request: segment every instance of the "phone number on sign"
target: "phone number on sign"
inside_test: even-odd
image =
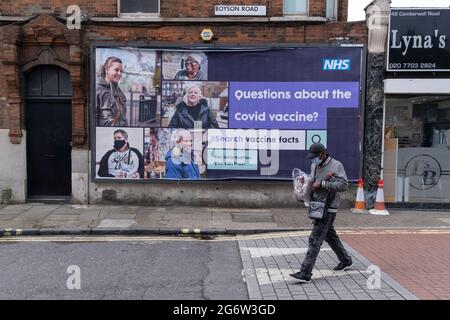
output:
[[[436,69],[436,63],[390,63],[389,65],[389,69]]]

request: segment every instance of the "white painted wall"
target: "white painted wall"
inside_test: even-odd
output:
[[[450,79],[384,79],[384,88],[385,94],[450,94]]]
[[[14,203],[23,203],[26,199],[26,191],[27,187],[26,180],[26,132],[22,131],[23,135],[21,144],[11,144],[8,134],[10,129],[0,129],[0,192],[6,188],[12,188],[12,197],[11,201]]]
[[[72,149],[72,155],[71,153],[72,161],[72,202],[75,204],[88,204],[88,193],[89,181],[88,183],[89,176],[88,172],[89,160],[89,151],[87,150]]]

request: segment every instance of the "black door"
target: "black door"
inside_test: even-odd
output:
[[[46,66],[35,70],[28,75],[27,80],[26,127],[27,131],[27,165],[28,199],[38,198],[45,200],[58,199],[71,196],[71,94],[69,76],[65,70],[55,67]]]

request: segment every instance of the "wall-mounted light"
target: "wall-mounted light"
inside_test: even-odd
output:
[[[211,29],[207,28],[205,29],[203,29],[200,35],[202,40],[205,42],[208,42],[212,40],[214,36],[214,34]]]

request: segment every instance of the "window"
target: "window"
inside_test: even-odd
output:
[[[326,18],[330,19],[331,20],[337,20],[337,0],[327,0],[326,5]]]
[[[119,12],[119,16],[130,15],[134,16],[139,15],[152,15],[159,14],[159,0],[118,0]]]
[[[283,13],[285,14],[289,14],[306,15],[308,11],[308,1],[306,0],[284,0],[283,5]]]
[[[429,95],[387,95],[385,107],[384,171],[384,189],[386,202],[399,203],[450,203],[450,174],[450,161],[450,95],[433,96]]]

